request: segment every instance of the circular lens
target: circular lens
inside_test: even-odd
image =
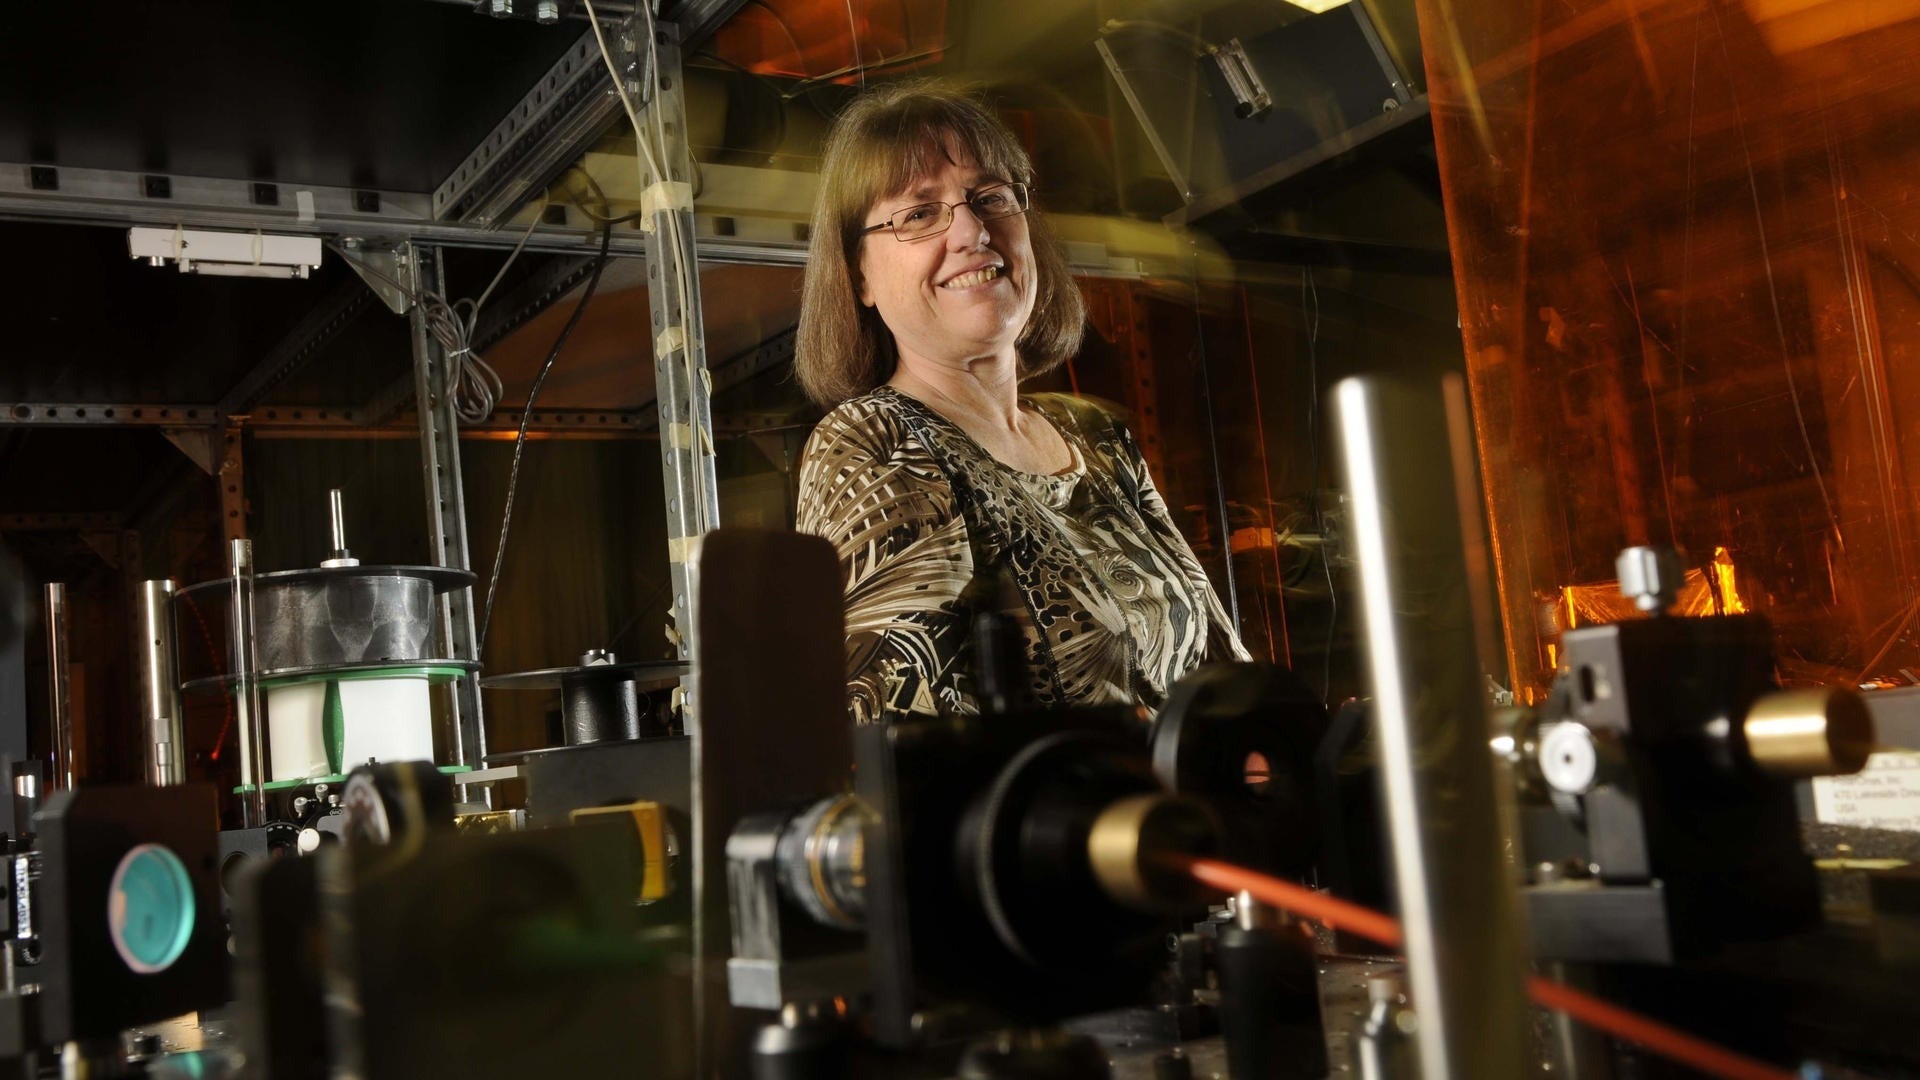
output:
[[[121,958],[137,973],[152,974],[166,970],[182,955],[191,937],[196,917],[196,904],[191,880],[181,859],[165,846],[149,843],[134,847],[120,860],[109,887],[107,916],[110,938]]]

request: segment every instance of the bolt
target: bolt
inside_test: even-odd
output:
[[[1383,111],[1387,112],[1396,111],[1400,106],[1400,102],[1396,99],[1390,98],[1383,101]]]
[[[559,6],[556,0],[539,0],[536,11],[536,18],[539,23],[551,25],[559,21],[560,15]]]
[[[490,12],[493,17],[498,18],[512,17],[513,12],[513,0],[490,0]]]

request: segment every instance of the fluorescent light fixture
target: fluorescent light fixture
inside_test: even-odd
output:
[[[129,254],[156,267],[175,260],[181,272],[213,275],[304,279],[321,264],[323,248],[319,237],[278,235],[259,232],[231,232],[184,228],[134,227],[129,230]]]

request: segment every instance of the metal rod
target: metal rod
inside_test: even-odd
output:
[[[71,790],[75,783],[72,723],[70,708],[70,663],[66,590],[64,583],[47,583],[44,590],[46,629],[48,634],[49,702],[53,767],[51,780],[58,790]]]
[[[329,503],[331,534],[331,555],[334,559],[343,557],[348,553],[345,531],[343,497],[341,489],[335,488],[329,490]]]
[[[230,541],[231,600],[230,615],[233,671],[236,679],[234,690],[244,742],[243,763],[248,771],[242,782],[251,784],[246,804],[249,826],[258,827],[266,825],[265,785],[268,781],[269,752],[266,744],[264,714],[256,671],[257,663],[253,612],[254,590],[254,570],[250,539],[241,538]]]
[[[141,582],[137,595],[138,623],[143,637],[138,659],[139,696],[145,740],[145,769],[148,782],[156,786],[171,786],[185,782],[184,717],[180,701],[175,632],[172,603],[176,585],[171,579],[152,579]]]
[[[1420,1017],[1417,1045],[1423,1080],[1462,1080],[1527,1074],[1524,930],[1515,884],[1503,858],[1503,822],[1490,752],[1478,622],[1487,613],[1473,587],[1485,580],[1472,565],[1467,519],[1477,523],[1478,507],[1462,500],[1476,485],[1457,471],[1472,458],[1454,453],[1465,402],[1457,376],[1438,388],[1367,377],[1342,380],[1333,390],[1357,552],[1363,651],[1382,753],[1381,776],[1413,1007]]]

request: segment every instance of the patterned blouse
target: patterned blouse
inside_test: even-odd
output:
[[[1024,473],[1000,462],[954,424],[903,392],[884,386],[834,408],[811,435],[801,466],[798,528],[834,543],[845,575],[849,702],[856,723],[874,723],[894,714],[977,713],[971,682],[971,611],[962,596],[979,569],[1006,565],[1024,600],[1024,610],[1011,612],[1025,633],[1029,705],[1161,704],[1171,684],[1206,660],[1247,659],[1202,568],[1174,524],[1128,431],[1098,406],[1063,395],[1034,395],[1022,400],[1057,425],[1073,454],[1073,467],[1055,476]]]

